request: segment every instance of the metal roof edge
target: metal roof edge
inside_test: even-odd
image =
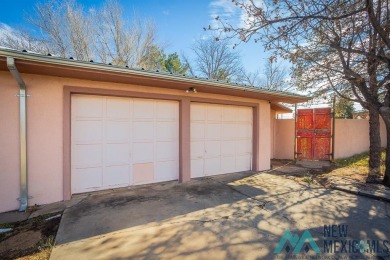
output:
[[[50,56],[41,54],[15,50],[7,48],[5,49],[0,46],[0,56],[6,57],[11,56],[18,59],[29,61],[39,62],[56,65],[60,65],[72,67],[96,70],[131,75],[149,77],[153,78],[184,82],[196,84],[201,84],[215,87],[219,87],[233,89],[250,92],[275,96],[297,99],[302,100],[299,102],[304,102],[311,99],[311,97],[309,97],[292,93],[258,88],[254,87],[244,86],[239,84],[225,83],[215,80],[210,80],[193,77],[189,77],[179,74],[171,74],[170,72],[145,70],[143,69],[130,68],[123,66],[112,65],[101,63],[84,61],[72,59],[68,59],[55,56]]]

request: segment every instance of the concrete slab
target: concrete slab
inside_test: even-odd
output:
[[[311,169],[323,169],[325,167],[330,167],[331,163],[328,161],[307,161],[303,160],[302,161],[298,161],[297,160],[296,165],[306,168]]]
[[[363,183],[351,180],[350,178],[334,177],[331,180],[331,187],[338,190],[347,192],[362,196],[370,197],[370,198],[382,200],[390,202],[390,188],[380,184],[367,183]]]
[[[26,212],[10,211],[12,212],[8,212],[0,213],[0,224],[10,223],[23,221],[29,218],[31,212]]]
[[[51,259],[100,259],[159,258],[176,259],[180,258],[203,259],[283,259],[295,256],[315,256],[313,249],[293,256],[286,246],[280,254],[275,255],[274,250],[287,229],[299,236],[308,229],[323,253],[323,242],[330,239],[324,231],[324,226],[333,225],[347,225],[348,231],[345,238],[339,236],[335,239],[390,241],[390,230],[388,204],[378,201],[338,191],[299,184],[280,175],[269,173],[254,174],[240,173],[193,180],[184,184],[169,183],[153,185],[100,194],[92,194],[73,206],[65,209],[56,240],[57,243],[51,254]],[[357,253],[361,257],[390,257],[389,252]],[[354,254],[329,252],[325,255],[332,257],[353,257]]]
[[[44,205],[39,205],[36,211],[32,212],[28,219],[48,214],[50,214],[64,211],[65,209],[74,205],[78,203],[86,197],[89,195],[77,195],[79,196],[75,196],[72,200],[53,203]]]

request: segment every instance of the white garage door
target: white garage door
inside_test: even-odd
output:
[[[251,170],[252,160],[252,131],[253,110],[249,107],[196,103],[191,103],[191,177],[198,177]]]
[[[78,193],[132,185],[174,180],[178,179],[179,170],[178,151],[178,131],[179,127],[178,122],[179,109],[178,102],[142,99],[80,95],[72,95],[71,124],[71,184],[72,193]]]

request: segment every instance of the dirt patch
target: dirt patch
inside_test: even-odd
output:
[[[0,244],[0,254],[4,253],[5,252],[10,249],[17,251],[27,250],[28,249],[35,246],[42,239],[42,235],[40,231],[31,230],[27,230],[29,231],[19,233],[13,236],[12,236],[1,243]]]
[[[1,228],[12,228],[13,230],[9,232],[0,234],[0,259],[49,259],[51,250],[54,245],[55,237],[60,223],[61,217],[56,217],[51,219],[47,219],[63,212],[56,212],[58,213],[49,214],[30,219],[20,222],[4,224],[0,225]]]
[[[337,160],[330,165],[321,169],[309,169],[305,174],[304,170],[301,175],[295,173],[289,169],[283,173],[291,179],[305,185],[320,185],[328,188],[336,186],[351,186],[364,191],[374,191],[385,187],[381,184],[365,183],[368,175],[368,153],[362,153],[346,158]],[[297,167],[296,166],[294,161],[276,160],[272,160],[273,169],[274,167],[277,173],[279,168]],[[381,173],[383,178],[385,166],[385,151],[383,151],[381,155]]]

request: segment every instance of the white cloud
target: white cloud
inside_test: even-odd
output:
[[[1,23],[0,24],[0,37],[2,37],[9,34],[12,34],[14,30],[9,26],[7,24]]]
[[[210,5],[210,14],[211,18],[215,18],[217,15],[223,17],[230,17],[236,15],[238,10],[237,9],[237,8],[231,1],[227,0],[215,0],[211,2],[210,1],[209,7]]]
[[[170,15],[170,10],[164,10],[162,11],[163,15],[168,16]]]
[[[215,0],[210,2],[209,7],[209,12],[211,20],[211,25],[215,27],[219,24],[215,19],[215,17],[219,17],[219,19],[226,20],[234,27],[238,27],[243,28],[249,27],[249,23],[250,24],[254,22],[254,18],[248,16],[246,12],[237,7],[231,0]],[[254,4],[260,8],[267,8],[263,0],[243,0],[242,3],[246,5]]]

